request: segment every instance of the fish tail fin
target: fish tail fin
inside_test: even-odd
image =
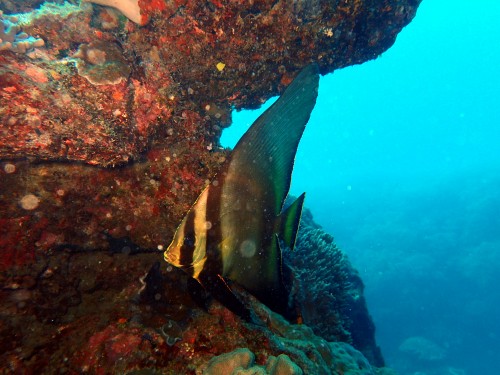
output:
[[[305,196],[305,193],[303,193],[289,206],[285,210],[279,217],[280,223],[280,238],[289,249],[293,251],[295,244],[300,223]]]

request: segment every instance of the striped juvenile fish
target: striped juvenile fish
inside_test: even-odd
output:
[[[256,120],[239,141],[219,173],[200,195],[177,229],[172,242],[164,253],[167,262],[183,270],[196,280],[219,301],[238,315],[248,318],[250,313],[232,292],[226,281],[230,280],[242,286],[270,308],[285,315],[288,309],[288,294],[284,286],[281,247],[285,245],[293,250],[299,225],[305,193],[283,211],[283,205],[289,189],[296,150],[316,100],[319,81],[318,67],[314,64],[303,69],[278,100]]]

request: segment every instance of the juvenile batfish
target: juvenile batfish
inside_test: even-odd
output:
[[[285,245],[293,250],[299,225],[305,193],[283,211],[283,205],[289,189],[296,150],[317,98],[319,75],[317,64],[313,64],[303,69],[278,100],[256,120],[239,141],[219,173],[200,195],[177,229],[172,242],[164,253],[167,262],[183,270],[196,280],[219,301],[239,315],[248,318],[250,313],[232,292],[226,280],[239,284],[272,309],[285,315],[288,307],[288,293],[284,287],[281,246]]]

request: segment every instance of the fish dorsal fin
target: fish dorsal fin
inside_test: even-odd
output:
[[[257,198],[263,205],[274,211],[267,214],[278,216],[290,186],[291,176],[297,147],[316,101],[319,81],[319,73],[317,64],[312,64],[304,68],[275,103],[258,118],[236,145],[232,153],[228,174],[236,174],[247,181],[252,181],[251,192],[247,193],[252,199]]]
[[[305,195],[305,193],[303,193],[289,206],[282,213],[279,218],[280,234],[280,238],[289,249],[293,251],[295,244],[296,240],[301,218]]]

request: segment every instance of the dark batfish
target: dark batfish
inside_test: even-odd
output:
[[[183,270],[196,280],[220,302],[242,317],[249,318],[249,312],[229,288],[227,280],[239,284],[272,309],[287,316],[288,293],[284,285],[281,246],[286,246],[293,250],[299,225],[305,193],[282,212],[284,202],[289,190],[293,166],[297,147],[316,101],[319,81],[318,66],[314,64],[303,69],[278,100],[256,120],[236,145],[230,157],[219,173],[200,195],[177,229],[173,240],[164,254],[167,262]]]

